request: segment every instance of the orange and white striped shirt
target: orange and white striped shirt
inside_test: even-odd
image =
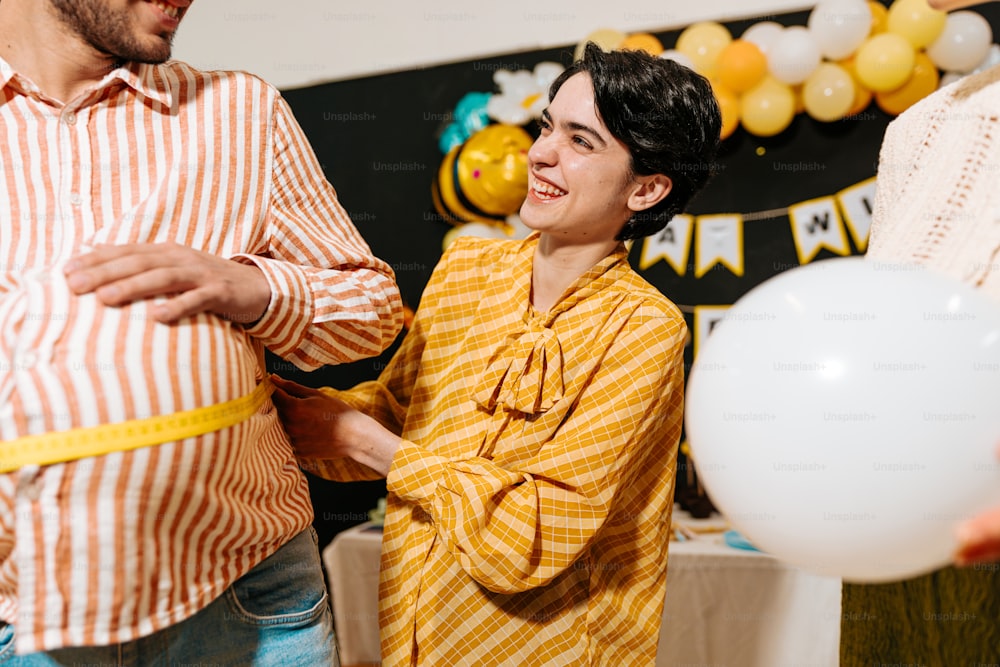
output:
[[[400,297],[389,266],[374,257],[340,205],[288,106],[273,87],[245,73],[198,71],[177,61],[158,66],[131,64],[111,71],[97,85],[66,104],[50,98],[0,60],[0,399],[0,440],[159,415],[218,403],[249,393],[261,379],[264,347],[306,369],[378,354],[393,340],[401,325]],[[129,641],[183,620],[208,604],[240,576],[310,524],[312,512],[306,483],[269,400],[252,418],[228,429],[187,440],[49,466],[28,466],[0,476],[0,619],[16,625],[18,652]],[[93,294],[76,296],[66,287],[61,267],[67,259],[96,244],[175,242],[260,267],[272,287],[271,303],[261,320],[248,328],[206,313],[166,326],[148,316],[149,300],[117,308],[103,307]]]
[[[529,306],[532,260],[538,235],[521,242],[459,238],[448,248],[425,289],[411,329],[379,379],[344,391],[327,390],[373,417],[404,439],[391,464],[382,551],[380,597],[382,665],[585,665],[642,667],[654,665],[663,605],[677,449],[682,424],[684,321],[678,309],[630,268],[623,245],[579,278],[551,311],[536,314]],[[314,460],[310,469],[337,480],[374,477],[372,470],[347,460]]]

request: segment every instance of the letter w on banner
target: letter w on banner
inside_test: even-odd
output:
[[[720,214],[718,215],[704,215],[697,218],[695,262],[695,278],[702,278],[716,263],[726,267],[737,276],[744,276],[743,227],[743,217],[739,214]]]
[[[837,254],[845,256],[850,254],[850,250],[840,214],[834,197],[830,196],[806,201],[789,207],[789,217],[799,262],[802,266],[813,260],[821,248],[825,248]]]

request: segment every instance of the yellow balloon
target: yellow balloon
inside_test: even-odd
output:
[[[929,6],[926,0],[896,0],[888,10],[887,27],[889,32],[901,35],[907,39],[915,49],[923,48],[934,42],[944,30],[947,16],[946,12],[934,9]]]
[[[726,45],[720,52],[717,58],[717,64],[716,75],[721,83],[735,93],[743,93],[758,84],[766,74],[768,65],[766,57],[757,45],[748,41],[737,39]]]
[[[783,131],[791,124],[795,114],[795,105],[794,94],[789,86],[767,75],[764,81],[743,95],[740,101],[740,117],[744,128],[752,134],[764,137],[773,136]]]
[[[740,123],[740,101],[736,94],[723,85],[713,82],[713,89],[720,109],[722,121],[720,137],[723,140],[731,136]]]
[[[622,42],[626,39],[626,34],[618,30],[604,28],[606,29],[599,29],[591,33],[578,44],[575,50],[574,56],[574,60],[578,60],[582,58],[586,44],[592,41],[604,51],[611,51],[617,49]]]
[[[854,90],[855,92],[853,104],[845,116],[853,116],[859,113],[868,107],[871,102],[874,94],[862,84],[857,76],[855,63],[855,59],[853,56],[837,63],[850,74],[854,83]]]
[[[875,95],[876,102],[882,110],[891,115],[898,115],[918,101],[936,90],[938,86],[940,77],[938,70],[929,56],[922,52],[917,54],[913,74],[905,84],[897,89],[885,92],[880,92]]]
[[[905,37],[891,32],[886,32],[869,37],[855,53],[855,65],[858,78],[865,87],[876,92],[892,90],[901,86],[911,76],[916,56],[915,49]]]
[[[662,54],[664,50],[663,46],[659,39],[653,35],[648,33],[634,33],[626,37],[617,48],[623,50],[641,50],[655,56]]]
[[[850,73],[838,65],[830,63],[822,63],[803,84],[803,100],[806,112],[818,121],[829,122],[841,119],[850,111],[855,97],[855,85]]]
[[[712,75],[715,71],[717,60],[720,53],[732,40],[731,34],[725,26],[713,21],[694,23],[684,29],[678,37],[675,49],[685,55],[693,62],[695,70],[706,76]]]
[[[872,35],[888,31],[888,9],[882,4],[874,0],[869,0],[868,4],[872,17],[872,26],[869,34]]]

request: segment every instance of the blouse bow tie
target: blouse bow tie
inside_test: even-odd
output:
[[[493,356],[474,396],[479,405],[489,410],[500,404],[506,409],[528,414],[535,414],[547,411],[563,397],[562,349],[556,334],[550,329],[532,321],[526,330],[515,337],[509,337],[507,344],[501,347]]]

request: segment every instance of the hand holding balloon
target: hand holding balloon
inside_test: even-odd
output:
[[[964,522],[957,527],[956,536],[958,547],[955,557],[956,563],[960,565],[970,565],[990,561],[1000,561],[1000,507],[994,507]],[[1000,447],[997,447],[997,455],[1000,459]]]

